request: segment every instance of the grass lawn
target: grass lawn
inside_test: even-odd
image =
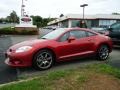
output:
[[[45,75],[42,75],[32,79],[27,79],[26,81],[18,82],[15,83],[2,86],[0,86],[0,90],[120,90],[120,70],[117,69],[105,64],[94,64],[96,65],[91,65],[83,67],[77,68],[78,69],[67,70],[51,72]]]

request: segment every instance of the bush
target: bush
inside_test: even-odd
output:
[[[0,35],[7,35],[5,34],[10,35],[34,35],[38,34],[38,31],[36,30],[25,30],[27,29],[23,30],[17,30],[14,28],[9,27],[5,28],[1,28],[0,31]]]
[[[0,34],[14,34],[15,33],[15,29],[13,28],[8,27],[6,28],[1,28],[0,30]]]
[[[35,35],[39,33],[35,30],[20,30],[22,31],[17,34],[24,35]]]

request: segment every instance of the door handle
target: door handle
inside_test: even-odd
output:
[[[88,41],[93,41],[90,39],[88,39]]]

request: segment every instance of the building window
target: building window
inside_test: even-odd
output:
[[[99,27],[99,20],[91,20],[91,27]]]
[[[64,28],[68,28],[68,20],[64,21],[62,21],[61,24],[61,26],[59,27]]]
[[[116,22],[116,20],[99,20],[99,26],[108,26]]]
[[[82,21],[84,20],[71,20],[71,25],[72,23],[71,27],[78,27],[83,28],[87,28],[87,20]]]
[[[71,26],[74,27],[80,27],[80,20],[71,20],[72,24]]]

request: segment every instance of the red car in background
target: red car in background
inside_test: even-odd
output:
[[[109,54],[112,50],[112,44],[111,39],[107,36],[102,35],[91,30],[82,28],[60,28],[58,29],[53,31],[44,36],[39,39],[31,40],[22,42],[12,46],[7,50],[6,55],[9,58],[4,62],[10,66],[15,67],[24,67],[33,66],[38,69],[40,70],[44,70],[49,68],[56,62],[62,61],[69,60],[79,57],[88,56],[93,55],[97,57],[97,59],[102,60],[106,60],[109,56]]]

